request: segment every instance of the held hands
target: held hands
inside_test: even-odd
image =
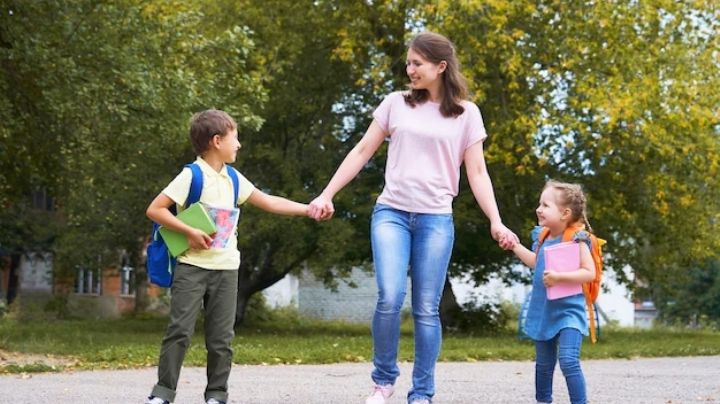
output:
[[[501,223],[496,223],[491,225],[491,234],[494,240],[498,241],[499,246],[505,250],[512,250],[519,241],[517,235]]]
[[[328,220],[333,217],[334,211],[334,206],[331,198],[325,196],[321,194],[321,195],[315,198],[309,205],[308,212],[308,216],[313,219],[317,221],[323,221]]]

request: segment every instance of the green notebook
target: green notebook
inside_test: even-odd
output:
[[[177,215],[177,218],[186,224],[202,231],[209,235],[215,233],[216,227],[214,221],[209,215],[204,206],[199,202],[191,205]],[[189,249],[189,244],[187,238],[184,234],[162,227],[160,227],[159,231],[168,248],[168,250],[173,257],[176,257]]]

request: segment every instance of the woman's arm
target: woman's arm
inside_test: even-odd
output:
[[[355,147],[349,152],[321,194],[310,203],[309,208],[311,217],[317,220],[325,220],[331,218],[334,212],[334,207],[332,201],[335,195],[355,177],[375,153],[384,140],[387,134],[374,119],[365,134]]]
[[[478,141],[465,151],[464,160],[469,183],[474,196],[479,206],[491,223],[491,235],[495,240],[500,242],[502,248],[512,248],[519,240],[516,235],[503,224],[499,212],[495,198],[492,183],[486,165],[484,158],[483,145],[483,141]]]

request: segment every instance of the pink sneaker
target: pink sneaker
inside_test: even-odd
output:
[[[385,404],[387,398],[389,398],[393,394],[394,390],[393,385],[385,385],[381,386],[379,385],[375,385],[371,394],[366,400],[365,404]]]

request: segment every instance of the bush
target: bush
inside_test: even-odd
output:
[[[658,310],[659,316],[656,322],[669,326],[681,326],[700,329],[704,328],[720,330],[720,259],[714,259],[706,262],[696,264],[688,268],[681,277],[671,284],[663,284],[655,286],[652,298]]]
[[[54,297],[48,294],[30,294],[26,293],[14,299],[11,305],[6,305],[3,311],[3,315],[16,320],[32,322],[42,322],[61,318],[58,312],[60,304]]]
[[[71,318],[70,313],[68,302],[68,295],[55,295],[49,300],[45,303],[44,308],[44,312],[54,318],[59,319],[67,319]]]
[[[518,312],[518,308],[513,304],[509,302],[481,302],[477,295],[473,295],[470,300],[461,306],[460,309],[450,310],[447,314],[446,324],[443,326],[449,331],[469,332],[483,334],[495,334],[509,329],[513,327],[517,318]]]
[[[268,307],[265,297],[262,293],[255,293],[248,301],[244,323],[248,325],[255,325],[266,324],[276,322],[282,322],[289,325],[293,324],[297,325],[301,320],[297,308],[290,306],[275,308]]]

